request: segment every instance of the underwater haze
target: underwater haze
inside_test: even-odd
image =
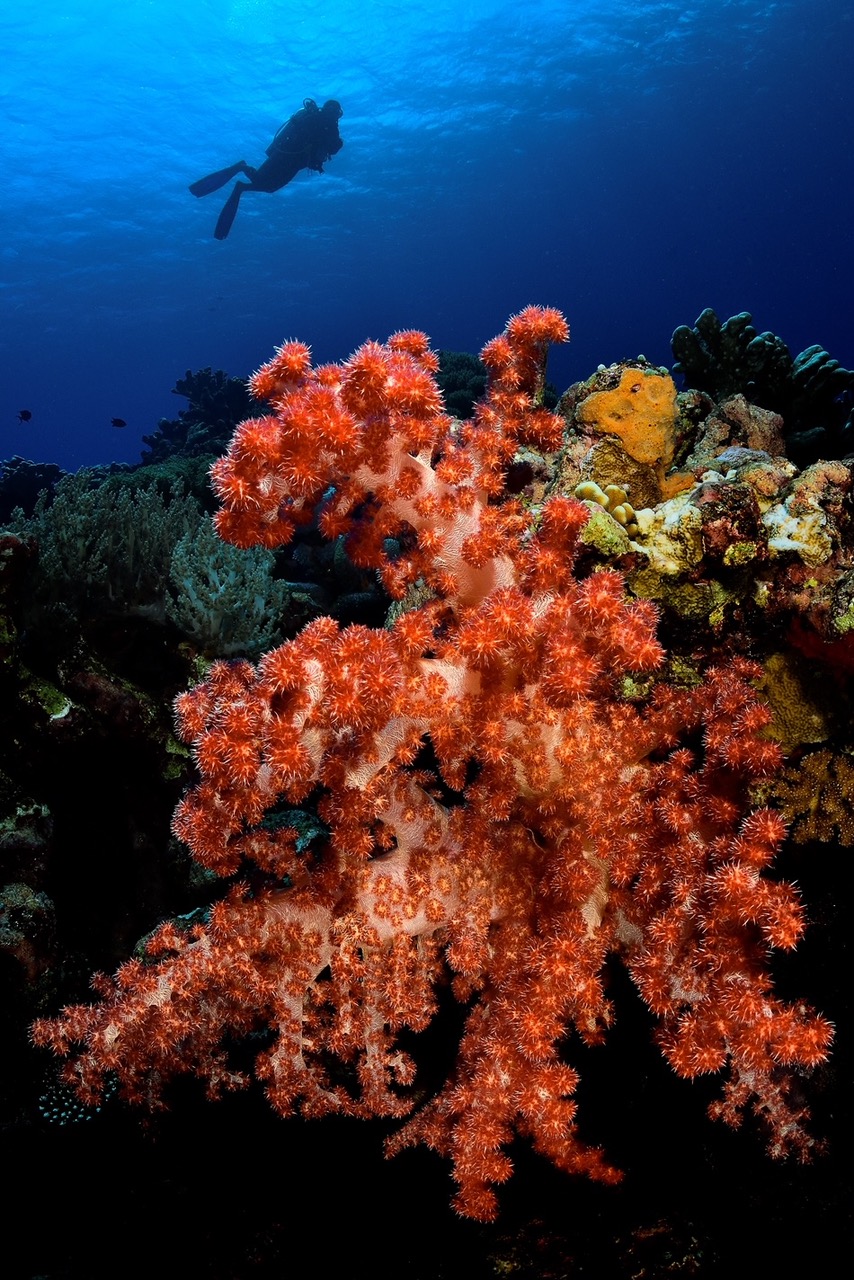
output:
[[[301,0],[36,0],[3,8],[4,193],[1,208],[0,458],[16,454],[66,467],[139,460],[142,437],[186,406],[170,390],[186,370],[209,366],[244,378],[289,337],[308,342],[317,361],[343,359],[368,337],[382,340],[398,328],[422,328],[437,347],[476,352],[528,303],[558,306],[571,321],[572,344],[552,354],[548,375],[561,391],[602,364],[639,355],[670,365],[670,334],[709,305],[723,318],[744,309],[796,351],[819,342],[848,369],[854,365],[852,196],[853,10],[842,0],[653,0],[430,0]],[[343,147],[320,174],[304,171],[277,194],[247,193],[227,240],[212,237],[228,189],[195,200],[190,183],[241,158],[257,167],[277,130],[306,98],[340,100]]]

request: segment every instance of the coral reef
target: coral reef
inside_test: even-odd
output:
[[[254,1070],[279,1113],[409,1116],[388,1151],[421,1141],[452,1160],[459,1212],[486,1221],[497,1213],[495,1190],[512,1172],[507,1147],[517,1133],[560,1168],[610,1183],[617,1171],[575,1126],[577,1072],[564,1058],[565,1041],[599,1045],[618,1012],[605,986],[606,960],[620,959],[655,1019],[657,1044],[677,1074],[729,1073],[711,1113],[736,1127],[749,1107],[766,1121],[773,1153],[809,1152],[804,1109],[789,1073],[824,1061],[832,1028],[802,1002],[789,1004],[773,995],[768,949],[792,949],[804,929],[796,892],[769,872],[786,830],[779,813],[751,805],[749,786],[777,771],[781,750],[764,734],[771,718],[753,687],[762,669],[738,656],[708,665],[696,657],[689,681],[667,680],[654,605],[628,596],[622,576],[581,556],[587,506],[558,492],[530,507],[504,488],[520,444],[556,454],[565,422],[542,405],[547,345],[569,337],[560,313],[530,306],[483,350],[489,391],[467,424],[446,417],[434,377],[437,361],[422,333],[408,332],[362,346],[346,363],[313,368],[305,345],[290,341],[250,381],[251,394],[273,411],[243,422],[213,472],[219,536],[238,546],[282,547],[310,528],[343,543],[355,567],[376,572],[400,609],[384,630],[318,619],[258,663],[220,662],[176,703],[180,737],[191,746],[201,779],[175,810],[173,829],[201,866],[232,883],[203,920],[165,922],[114,978],[97,977],[100,1004],[72,1006],[34,1025],[35,1042],[72,1057],[63,1074],[93,1104],[114,1075],[125,1098],[157,1105],[170,1078],[190,1070],[204,1079],[212,1096],[249,1082],[227,1045],[255,1035]],[[688,523],[692,571],[746,571],[726,547],[726,524],[757,535],[768,511],[787,510],[786,547],[770,547],[784,520],[770,519],[765,549],[817,570],[838,550],[848,472],[830,467],[758,498],[772,462],[735,449],[684,493],[637,517],[629,554],[664,581],[686,572],[672,530]],[[455,1069],[430,1098],[420,1098],[408,1041],[437,1017],[438,993],[448,986],[465,1013]],[[652,416],[669,424],[644,461],[663,490],[679,417],[671,396],[655,383]],[[586,438],[615,420],[583,409],[587,400],[659,375],[623,373],[573,403]],[[302,840],[289,814],[313,805],[325,834]]]
[[[850,389],[821,399],[835,369],[819,348],[798,364],[816,371],[815,395],[794,398],[777,339],[755,347],[768,375],[734,378],[678,391],[669,467],[635,461],[619,438],[577,412],[588,397],[669,372],[640,358],[598,369],[560,398],[561,428],[504,450],[482,508],[493,521],[519,506],[507,538],[515,592],[539,601],[519,574],[546,547],[552,499],[582,498],[567,589],[489,658],[457,652],[465,624],[494,625],[481,601],[460,606],[441,578],[407,584],[434,526],[400,524],[378,541],[389,494],[355,493],[349,528],[327,539],[313,517],[297,523],[287,546],[241,551],[208,534],[215,503],[207,472],[241,417],[279,417],[226,374],[187,375],[188,411],[152,438],[156,464],[87,470],[87,497],[121,589],[85,589],[66,574],[61,554],[41,560],[33,506],[48,509],[61,469],[9,459],[0,476],[0,549],[0,1008],[0,1112],[9,1222],[29,1221],[34,1186],[45,1233],[26,1236],[27,1274],[108,1274],[131,1238],[145,1257],[206,1276],[281,1275],[292,1258],[294,1221],[321,1233],[334,1213],[343,1268],[379,1205],[419,1246],[414,1275],[483,1274],[739,1272],[748,1252],[758,1272],[835,1260],[833,1243],[849,1229],[851,831],[854,607],[851,462],[816,455],[844,451]],[[771,1010],[820,1008],[839,1027],[831,1055],[812,1072],[774,1060],[770,1082],[795,1113],[796,1152],[818,1157],[799,1167],[766,1160],[751,1124],[739,1133],[704,1120],[722,1085],[714,1070],[685,1081],[667,1033],[678,1013],[650,1013],[655,992],[637,959],[663,945],[637,894],[671,893],[663,912],[688,923],[664,968],[705,1009],[689,948],[706,933],[718,866],[702,850],[731,829],[735,861],[756,805],[789,830],[777,857],[759,869],[744,914],[795,880],[807,925],[795,951],[771,948],[760,920],[735,920],[726,950],[757,942]],[[169,831],[177,803],[209,785],[214,827],[252,787],[231,782],[246,750],[272,743],[271,723],[293,715],[294,688],[267,697],[265,657],[253,670],[236,659],[275,645],[277,633],[294,643],[312,703],[300,728],[325,777],[298,803],[283,794],[222,842],[239,856],[236,870],[211,870]],[[286,1008],[303,1016],[305,1076],[324,1102],[370,1114],[377,1070],[400,1118],[284,1125],[257,1088],[236,1089],[214,1108],[191,1075],[213,1054],[226,1088],[287,1064],[281,1005],[288,978],[269,988],[295,907],[324,898],[333,967],[305,974],[305,999]],[[126,1106],[108,1069],[100,1106],[57,1078],[69,1066],[28,1042],[30,1021],[91,1000],[89,974],[112,971],[131,955],[118,990],[99,977],[121,1045],[157,1023],[152,1048],[168,1066],[133,1079],[157,1115]],[[538,649],[569,595],[571,618],[595,580],[622,576],[613,625],[640,605],[664,654],[659,665],[632,671],[610,653],[591,688],[554,712]],[[404,818],[400,846],[381,848],[400,811],[391,802],[366,829],[365,806],[383,801],[377,770],[422,789],[464,841],[446,921],[406,920],[408,874],[419,866]],[[370,733],[341,721],[347,695],[373,707],[357,672],[372,670],[374,652],[416,678],[394,696],[414,719],[426,673],[474,672],[480,686],[428,700],[415,759],[372,760]],[[499,384],[507,345],[499,339],[489,367],[474,356],[438,352],[444,422],[423,468],[413,444],[409,461],[425,479],[449,457],[470,456]],[[589,875],[602,965],[586,936],[578,945],[577,993],[546,1061],[502,998],[523,988],[534,1011],[554,1013],[544,964]],[[127,512],[152,491],[164,506],[194,498],[193,522],[157,550],[158,585],[144,603],[123,568]],[[556,735],[573,715],[573,757],[542,751],[558,788],[571,777],[581,860],[551,835],[571,801],[514,786],[531,771],[527,734]],[[494,1203],[476,1177],[517,1171],[500,1193],[501,1221],[483,1229],[448,1213],[434,1155],[414,1147],[387,1165],[378,1137],[403,1124],[389,1146],[432,1141],[462,1173],[459,1208],[491,1213]],[[504,721],[513,772],[506,819],[487,812],[503,699],[518,678],[540,699],[540,723]],[[738,741],[737,689],[745,717],[771,716],[745,737],[784,762],[764,776],[713,759]],[[599,848],[617,875],[636,815],[659,860],[641,849],[642,880],[610,879],[583,854]],[[677,783],[662,767],[689,750],[682,783],[701,841],[672,832],[663,802]],[[189,710],[216,687],[222,694],[202,732],[176,739],[171,704],[190,684]],[[367,795],[348,814],[317,810],[352,792],[334,771],[346,751],[360,752]],[[228,568],[230,552],[261,562],[276,599],[262,615],[251,574],[240,584]],[[603,623],[583,613],[572,636],[582,661],[599,655]],[[529,406],[552,407],[541,346],[524,383]],[[546,1118],[577,1106],[568,1144],[547,1160]],[[359,928],[399,933],[383,982],[374,935],[361,950]],[[620,1191],[562,1175],[561,1160],[587,1172],[625,1171]],[[423,616],[436,622],[421,658],[395,646]],[[353,827],[377,852],[336,854],[336,842]],[[524,1093],[545,1074],[553,1087],[581,1078],[573,1096]],[[644,752],[668,706],[676,718],[673,737]],[[370,562],[355,564],[363,522],[377,525]],[[429,1027],[400,1026],[418,1015],[412,977],[421,976]],[[372,1023],[399,989],[380,1048]],[[223,673],[252,673],[249,683],[225,697]],[[491,1147],[490,1118],[521,1139]],[[347,365],[305,373],[341,387]],[[526,940],[532,967],[520,974],[512,943]],[[395,348],[395,372],[427,357]],[[732,1120],[741,1099],[728,1091],[717,1108]],[[231,754],[218,763],[215,748],[227,721]],[[529,1056],[507,1057],[507,1028]],[[727,828],[720,794],[739,811]],[[276,1150],[277,1178],[258,1155]],[[762,378],[785,399],[757,395]],[[252,739],[245,708],[264,722]],[[217,973],[198,1001],[200,976]]]
[[[84,469],[62,479],[51,496],[41,494],[30,519],[12,521],[9,527],[17,536],[35,541],[38,551],[38,589],[45,604],[102,611],[133,612],[162,617],[165,609],[166,578],[173,548],[184,532],[197,527],[201,517],[194,499],[178,496],[167,503],[154,486],[135,488],[98,482]]]
[[[637,383],[636,365],[613,366],[569,390],[560,402],[567,429],[546,493],[571,491],[587,496],[582,486],[594,483],[603,494],[611,486],[628,497],[633,514],[631,538],[599,509],[587,541],[598,549],[600,562],[621,565],[635,594],[654,601],[672,618],[709,624],[714,634],[740,630],[751,637],[796,618],[826,644],[848,634],[852,598],[850,568],[854,466],[851,460],[818,462],[801,471],[786,457],[781,417],[735,396],[716,406],[698,404],[692,391],[676,396],[675,442],[669,471],[662,476],[615,444],[607,424],[595,422],[597,396],[603,380],[613,388]],[[662,437],[658,432],[654,448],[657,453]]]
[[[189,370],[173,389],[173,394],[184,397],[189,401],[187,409],[180,411],[177,420],[161,419],[155,432],[142,438],[147,448],[141,453],[144,464],[159,463],[175,457],[215,456],[223,451],[236,424],[252,410],[252,401],[244,380],[207,367],[193,372]]]
[[[208,657],[256,653],[274,641],[277,623],[289,594],[285,583],[273,581],[274,556],[266,551],[239,552],[214,537],[209,518],[203,515],[193,497],[183,494],[180,482],[165,499],[152,476],[147,484],[123,477],[101,482],[85,469],[63,479],[52,494],[42,493],[29,520],[18,517],[9,528],[37,549],[37,563],[29,593],[31,609],[63,615],[140,617],[162,624],[167,618]]]
[[[66,473],[54,463],[35,463],[15,454],[13,457],[0,462],[0,527],[6,524],[16,509],[20,509],[26,516],[32,515],[37,500],[42,494],[47,493],[47,501],[58,483]]]
[[[682,325],[673,332],[671,344],[675,360],[674,371],[683,375],[688,385],[709,395],[717,402],[740,393],[753,403],[783,415],[789,456],[800,465],[822,458],[841,456],[854,447],[854,371],[846,370],[816,343],[793,358],[783,340],[769,332],[757,332],[747,311],[721,322],[712,308],[703,310],[693,328]]]

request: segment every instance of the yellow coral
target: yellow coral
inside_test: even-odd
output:
[[[833,695],[829,693],[821,677],[805,659],[792,652],[778,652],[768,656],[764,663],[764,673],[759,686],[773,715],[768,735],[779,741],[787,753],[797,747],[826,741],[830,735],[834,708]]]
[[[629,502],[626,487],[610,484],[603,490],[596,482],[587,480],[577,485],[573,494],[578,499],[596,503],[604,508],[626,531],[629,537],[634,537],[638,530],[634,509]]]

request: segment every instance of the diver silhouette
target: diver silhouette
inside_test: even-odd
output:
[[[239,173],[243,173],[250,181],[237,181],[219,216],[214,232],[215,239],[223,240],[227,237],[237,212],[241,196],[246,191],[276,192],[290,182],[301,169],[323,172],[323,165],[344,146],[338,130],[338,121],[344,113],[337,100],[329,100],[319,109],[314,99],[306,98],[302,106],[278,131],[266,152],[268,159],[255,169],[243,160],[200,179],[189,187],[190,192],[199,198],[221,188]]]

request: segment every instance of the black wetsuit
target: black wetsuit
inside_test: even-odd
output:
[[[240,172],[250,181],[237,181],[216,223],[214,237],[221,240],[226,238],[233,222],[242,194],[247,191],[275,192],[287,185],[302,168],[323,173],[323,165],[344,146],[338,130],[340,110],[336,103],[327,103],[322,110],[310,98],[279,130],[266,152],[268,159],[256,169],[241,161],[209,175],[191,185],[190,190],[195,196],[202,196],[219,189]]]

